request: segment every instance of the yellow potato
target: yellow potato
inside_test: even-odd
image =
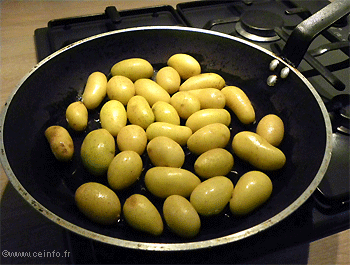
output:
[[[188,238],[192,238],[198,234],[200,230],[201,224],[200,218],[198,214],[190,202],[185,198],[181,196],[177,195],[171,195],[164,201],[163,208],[163,213],[166,223],[171,230],[176,234],[181,237]]]
[[[87,127],[88,121],[88,111],[84,104],[80,101],[79,101],[72,103],[67,107],[66,112],[66,119],[69,125],[73,130],[78,131],[83,131]]]
[[[170,138],[165,136],[159,136],[152,139],[147,145],[147,154],[151,161],[154,166],[176,167],[180,168],[183,164],[185,159],[185,155],[183,150],[181,146],[176,142]]]
[[[188,91],[199,99],[200,103],[202,109],[212,108],[213,109],[221,109],[225,107],[226,100],[224,95],[221,90],[214,88],[204,88],[200,89],[188,90]]]
[[[167,64],[175,69],[179,74],[181,78],[185,80],[193,76],[197,75],[201,73],[201,67],[199,63],[195,58],[190,55],[186,54],[174,54],[168,59]]]
[[[147,143],[147,136],[145,130],[141,127],[137,125],[129,124],[131,125],[127,125],[120,130],[117,136],[117,141],[118,149],[121,151],[134,151],[140,155],[142,155],[145,150]]]
[[[170,94],[172,94],[178,91],[180,86],[181,80],[181,78],[178,72],[173,68],[169,66],[168,66],[161,68],[156,75],[156,82],[164,89]]]
[[[139,79],[134,83],[136,96],[137,95],[139,95],[144,97],[152,108],[153,104],[159,101],[170,102],[170,97],[169,93],[154,81],[150,79],[140,78],[142,79]]]
[[[185,124],[187,127],[191,128],[191,129],[193,133],[200,129],[201,128],[207,125],[215,123],[221,123],[227,126],[229,126],[231,122],[231,116],[229,112],[225,109],[204,109],[196,112],[189,116]]]
[[[214,123],[205,126],[198,130],[190,136],[187,142],[188,149],[194,154],[199,155],[209,150],[216,148],[223,148],[227,145],[230,138],[230,131],[226,125],[219,123]]]
[[[273,187],[272,183],[269,177],[265,174],[261,172],[257,171],[250,171],[241,176],[237,183],[235,188],[234,188],[230,202],[230,209],[233,214],[241,216],[243,215],[247,215],[267,201],[271,195]]]
[[[240,88],[233,86],[227,86],[221,90],[224,95],[225,95],[226,101],[226,106],[231,109],[240,121],[244,124],[249,124],[254,122],[255,120],[255,112],[253,107],[249,99],[245,93]]]
[[[157,209],[152,203],[151,201],[144,196],[139,194],[133,194],[126,200],[123,206],[123,214],[126,221],[131,227],[137,230],[148,233],[155,236],[162,234],[163,230],[163,223],[162,218]]]
[[[105,97],[106,96],[107,84],[107,78],[104,73],[99,72],[95,72],[90,75],[89,75],[82,97],[82,101],[88,110],[89,109],[93,109],[97,108]]]
[[[132,81],[134,82],[139,79],[144,78],[151,78],[153,75],[154,71],[153,67],[147,60],[140,58],[129,58],[131,59],[126,59],[121,61],[117,63],[111,68],[111,72],[112,76],[121,75],[127,77]]]
[[[216,148],[205,152],[199,156],[196,160],[194,164],[194,169],[196,174],[201,177],[205,178],[209,178],[217,176],[224,176],[228,174],[231,170],[234,164],[234,159],[231,153],[225,149],[221,148]]]
[[[107,179],[110,187],[115,190],[121,190],[127,188],[136,182],[139,178],[142,172],[143,167],[143,163],[141,158],[139,154],[133,151],[122,151],[116,155],[110,164],[108,168],[107,175]]]
[[[175,108],[170,104],[166,102],[162,101],[158,101],[152,106],[152,110],[154,114],[156,123],[157,122],[164,122],[171,123],[176,125],[180,125],[180,118]]]
[[[189,78],[184,82],[180,85],[179,91],[185,91],[198,89],[209,88],[215,88],[221,90],[225,85],[225,80],[219,75],[215,73],[201,73],[203,74],[196,75]]]
[[[51,150],[57,160],[64,162],[69,161],[72,159],[74,152],[74,146],[73,141],[69,133],[64,127],[58,126],[49,126],[45,131],[45,136],[47,139],[50,145]]]
[[[164,122],[154,122],[146,129],[147,139],[150,140],[158,136],[166,136],[172,139],[182,146],[185,146],[189,138],[192,134],[192,130],[188,127]]]
[[[101,127],[105,129],[110,132],[112,136],[116,137],[121,129],[122,128],[126,126],[127,120],[127,114],[124,105],[120,102],[116,100],[110,100],[105,103],[102,107],[100,111],[100,119]]]
[[[264,116],[260,121],[257,126],[256,133],[265,138],[268,142],[274,146],[279,146],[282,141],[284,137],[284,123],[277,115],[271,114],[268,115]]]
[[[170,103],[176,110],[180,118],[186,119],[191,115],[201,109],[200,102],[197,97],[185,91],[181,92],[178,92],[173,95],[170,99]]]
[[[145,98],[139,95],[136,95],[130,99],[127,105],[127,117],[130,123],[133,124],[138,125],[144,129],[146,129],[150,124],[154,122],[155,118],[152,110],[149,104]]]
[[[127,105],[127,104],[131,97],[135,96],[135,90],[134,83],[128,78],[124,76],[119,75],[115,75],[117,76],[114,76],[108,81],[106,90],[108,98],[111,100],[116,100],[120,101],[123,105]]]
[[[82,162],[85,167],[91,174],[99,176],[104,175],[107,171],[109,166],[115,155],[115,141],[113,136],[105,129],[98,129],[93,131],[92,131],[87,135],[83,141],[81,148],[81,156]]]
[[[200,215],[207,216],[211,216],[216,215],[223,211],[223,210],[230,200],[234,186],[229,178],[222,176],[216,176],[206,180],[197,186],[193,191],[190,197],[190,201],[193,206]]]
[[[246,161],[257,168],[261,170],[277,170],[283,167],[286,161],[286,158],[283,152],[269,143],[264,138],[257,134],[249,131],[240,132],[234,136],[232,143],[233,152],[240,158]]]
[[[189,197],[194,188],[201,183],[200,179],[194,174],[190,171],[183,169],[179,168],[167,167],[153,167],[146,172],[145,177],[145,183],[147,190],[151,192],[154,195],[160,198],[166,198],[171,195],[180,195],[184,197]]]
[[[110,189],[102,184],[93,182],[89,182],[81,185],[75,192],[75,201],[78,208],[85,216],[94,222],[105,225],[109,225],[113,224],[117,222],[120,216],[121,210],[121,206],[120,201],[117,195]]]

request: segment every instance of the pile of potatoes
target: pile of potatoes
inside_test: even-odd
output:
[[[83,184],[76,190],[75,197],[76,205],[86,217],[95,222],[108,225],[116,223],[122,215],[126,222],[135,229],[154,235],[163,234],[163,219],[169,229],[181,237],[190,238],[198,235],[201,225],[201,216],[207,217],[219,214],[228,204],[233,215],[240,216],[249,214],[268,200],[272,192],[272,183],[269,177],[263,172],[277,170],[283,167],[286,161],[285,155],[278,147],[284,137],[284,126],[282,120],[276,115],[268,114],[259,121],[256,132],[242,131],[231,137],[231,115],[228,109],[244,124],[257,123],[254,109],[249,99],[242,89],[234,86],[226,86],[225,80],[217,73],[202,73],[199,61],[187,54],[175,54],[168,59],[167,65],[156,72],[148,61],[140,58],[133,58],[120,61],[111,68],[111,78],[100,72],[94,72],[88,78],[81,100],[70,104],[66,111],[66,119],[70,127],[77,132],[85,131],[88,123],[89,111],[97,108],[107,98],[99,113],[101,128],[88,133],[81,146],[81,160],[87,171],[96,176],[96,181]],[[67,130],[60,126],[50,126],[44,133],[56,158],[65,162],[72,160],[74,150],[73,141]],[[142,176],[148,192],[164,201],[162,215],[148,198],[140,194],[132,194],[122,206],[117,193],[135,184]],[[246,161],[256,168],[240,177],[235,187],[227,175],[234,169],[234,157],[231,151],[239,158]],[[182,168],[185,161],[185,147],[196,157],[192,171]],[[146,152],[153,166],[145,172],[142,156]],[[101,177],[107,177],[109,187],[98,183]]]

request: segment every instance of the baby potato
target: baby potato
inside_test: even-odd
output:
[[[178,91],[180,86],[181,80],[181,78],[179,74],[173,67],[167,66],[162,68],[161,68],[156,75],[156,80],[157,84],[158,84],[170,94],[173,94]]]
[[[156,123],[157,122],[164,122],[171,123],[176,125],[180,125],[180,118],[175,108],[170,104],[166,102],[162,101],[158,101],[152,106],[152,110],[154,114]]]
[[[172,231],[176,234],[181,237],[188,238],[193,238],[199,233],[201,225],[200,217],[190,202],[185,198],[181,196],[177,195],[171,195],[164,201],[163,208],[163,213],[166,223],[170,229]]]
[[[117,145],[119,150],[122,151],[134,151],[140,155],[142,155],[146,148],[147,142],[147,136],[145,130],[141,127],[137,125],[129,124],[131,125],[127,125],[120,130],[117,136]]]
[[[201,183],[195,188],[190,196],[190,201],[193,206],[200,215],[207,216],[211,216],[216,215],[223,211],[225,207],[229,202],[231,198],[232,192],[234,187],[233,184],[229,178],[222,176],[216,176],[206,180]]]
[[[64,127],[58,126],[49,126],[45,131],[45,136],[47,139],[50,145],[51,150],[57,160],[64,162],[70,161],[72,159],[74,152],[74,146],[73,141],[69,133]]]
[[[117,76],[114,76],[108,81],[106,90],[108,98],[111,100],[116,100],[120,101],[123,105],[127,105],[127,104],[131,97],[135,96],[135,90],[134,83],[128,78],[124,76],[119,75],[115,75]]]
[[[282,120],[278,116],[273,114],[269,114],[269,115],[264,116],[260,121],[257,126],[256,133],[265,138],[268,142],[274,146],[279,146],[283,139],[284,135],[284,124]]]
[[[180,85],[179,91],[185,91],[198,89],[209,88],[213,88],[221,90],[225,85],[225,81],[219,74],[213,73],[201,73],[203,74],[196,75],[189,78],[184,82]]]
[[[126,188],[130,186],[136,182],[139,178],[141,174],[143,167],[143,163],[141,158],[139,154],[133,151],[122,151],[116,155],[110,164],[108,168],[107,175],[107,179],[110,187],[115,190],[121,190]]]
[[[197,75],[201,73],[201,67],[198,61],[193,57],[191,55],[178,53],[180,54],[175,54],[170,57],[167,62],[167,65],[173,67],[179,74],[182,79],[185,80],[193,76]]]
[[[200,89],[188,90],[188,91],[199,99],[200,103],[202,109],[209,109],[207,108],[216,109],[221,109],[225,107],[226,100],[224,95],[221,90],[214,88],[204,88]]]
[[[85,138],[81,146],[81,156],[82,162],[86,169],[92,174],[98,176],[104,175],[107,171],[109,166],[115,155],[115,142],[114,138],[107,130],[102,128],[90,132]]]
[[[78,131],[83,131],[87,127],[88,121],[88,111],[84,104],[80,101],[79,101],[71,103],[67,108],[66,111],[66,119],[70,127],[74,130],[80,132]]]
[[[240,216],[247,215],[267,201],[271,195],[273,187],[272,183],[269,177],[265,174],[259,171],[250,171],[241,176],[237,183],[235,188],[234,188],[230,202],[230,209],[233,214]]]
[[[105,225],[110,225],[116,223],[120,216],[121,210],[121,206],[120,201],[117,195],[110,189],[102,184],[93,182],[89,182],[81,185],[75,192],[75,201],[78,208],[85,216],[94,222]]]
[[[217,176],[224,176],[228,174],[231,170],[234,164],[234,159],[231,153],[225,149],[221,148],[216,148],[205,152],[198,157],[194,163],[194,167],[195,173],[199,176],[203,178],[209,178]]]
[[[201,128],[207,125],[215,123],[221,123],[227,126],[229,126],[231,122],[231,116],[229,112],[225,109],[204,109],[196,112],[189,116],[185,124],[187,127],[191,128],[191,129],[193,133],[200,129]]]
[[[139,95],[144,97],[152,108],[153,104],[159,101],[170,102],[170,97],[169,93],[154,81],[150,79],[140,78],[142,79],[139,79],[134,83],[136,96],[137,95]]]
[[[254,122],[255,120],[255,112],[253,107],[249,99],[245,93],[239,88],[234,86],[227,86],[221,90],[224,95],[225,95],[226,101],[226,106],[232,110],[240,121],[244,124],[249,124]]]
[[[127,77],[133,82],[134,82],[139,79],[144,78],[151,78],[153,75],[154,71],[153,67],[147,60],[140,58],[129,58],[131,59],[126,59],[121,61],[117,63],[111,68],[111,72],[112,76],[121,75]]]
[[[157,209],[152,203],[151,201],[144,196],[140,194],[134,194],[127,198],[123,206],[123,214],[127,223],[133,228],[140,231],[156,236],[159,236],[163,231],[163,223],[162,218]]]
[[[107,84],[107,79],[106,75],[100,72],[95,72],[91,74],[90,74],[87,81],[82,97],[82,101],[88,110],[89,109],[94,109],[99,106],[102,101],[105,97],[106,96]]]
[[[195,154],[199,155],[211,149],[218,148],[224,148],[227,144],[230,138],[230,131],[226,125],[219,123],[214,123],[205,126],[198,130],[190,136],[187,142],[187,146],[190,151]]]
[[[147,138],[148,140],[152,140],[154,138],[158,136],[166,136],[172,139],[182,146],[185,146],[189,138],[192,134],[192,130],[188,127],[164,122],[155,122],[151,124],[150,124],[146,130]]]
[[[153,123],[155,118],[152,110],[149,104],[145,98],[139,95],[136,95],[130,99],[127,105],[127,117],[131,124],[133,124],[138,125],[144,129],[145,129],[152,123]]]
[[[240,158],[246,161],[257,168],[261,170],[267,170],[271,171],[273,170],[277,170],[283,167],[286,161],[286,158],[283,152],[269,143],[261,136],[255,133],[248,131],[243,131],[235,135],[232,142],[232,147],[235,154]]]
[[[183,150],[181,146],[176,142],[170,138],[163,136],[159,136],[154,138],[148,143],[147,148],[147,153],[151,161],[154,166],[175,167],[181,168],[183,164],[185,159],[185,155]]]
[[[190,171],[183,169],[179,168],[167,167],[153,167],[148,170],[145,175],[145,183],[147,190],[151,192],[154,195],[160,198],[166,198],[171,195],[180,195],[184,197],[189,197],[193,190],[197,186],[201,183],[200,179],[194,174]]]
[[[185,91],[183,92],[178,92],[173,95],[170,99],[170,103],[176,110],[177,111],[180,118],[186,119],[194,113],[200,110],[201,109],[200,102],[195,96]]]
[[[102,107],[100,111],[100,119],[101,127],[107,130],[112,136],[116,137],[121,129],[122,128],[126,126],[127,120],[127,114],[124,105],[120,102],[116,100],[110,100],[105,103]]]

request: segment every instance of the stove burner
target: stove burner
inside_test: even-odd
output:
[[[239,34],[248,39],[255,41],[262,42],[278,41],[281,38],[275,33],[274,28],[277,27],[282,27],[284,23],[282,18],[278,15],[274,13],[266,11],[260,10],[251,10],[246,12],[242,14],[240,21],[236,25],[236,29]]]

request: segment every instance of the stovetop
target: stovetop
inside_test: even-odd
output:
[[[304,205],[289,217],[267,231],[235,244],[233,252],[231,245],[215,248],[215,255],[212,254],[214,250],[204,251],[196,251],[189,255],[169,254],[165,255],[123,249],[123,255],[118,248],[86,239],[67,231],[67,241],[72,253],[72,263],[108,263],[112,262],[131,263],[142,261],[146,263],[172,262],[181,263],[230,263],[235,262],[264,263],[266,258],[280,264],[279,256],[286,257],[285,249],[298,251],[290,256],[294,263],[300,263],[297,257],[301,255],[298,247],[311,241],[349,228],[349,185],[350,181],[349,154],[350,139],[349,134],[349,106],[350,90],[349,45],[350,35],[349,14],[316,37],[298,68],[301,72],[313,85],[324,101],[331,117],[333,128],[333,150],[331,162],[323,180],[313,195]],[[139,26],[165,25],[177,25],[208,29],[225,33],[241,38],[247,39],[279,55],[287,39],[296,25],[326,5],[329,1],[277,1],[267,0],[259,1],[243,0],[241,1],[199,1],[180,3],[174,9],[171,5],[120,11],[115,7],[106,7],[105,11],[98,15],[88,15],[80,17],[65,18],[49,21],[48,26],[35,30],[35,42],[38,61],[61,48],[80,39],[108,31]]]

